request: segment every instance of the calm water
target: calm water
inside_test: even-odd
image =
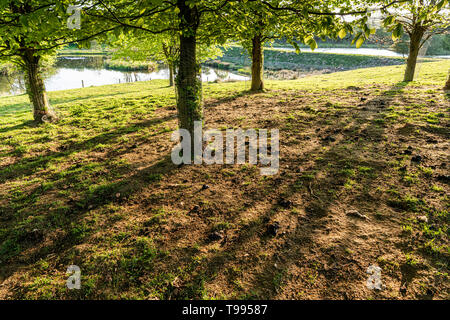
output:
[[[156,71],[152,72],[132,72],[109,70],[104,68],[103,57],[97,56],[89,57],[60,57],[53,68],[44,74],[45,83],[47,91],[52,91],[81,88],[84,83],[84,87],[96,86],[159,79],[169,79],[169,72],[168,68],[160,68]],[[22,76],[18,75],[14,77],[0,76],[0,96],[20,94],[25,92],[24,82]],[[202,81],[214,81],[218,79],[223,81],[228,80],[247,80],[248,77],[243,76],[226,71],[203,67]]]

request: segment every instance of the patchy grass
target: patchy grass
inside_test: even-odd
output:
[[[395,66],[349,71],[288,81],[268,81],[265,93],[248,94],[245,82],[205,84],[205,123],[208,128],[279,128],[281,136],[280,172],[272,177],[261,176],[256,165],[174,166],[170,159],[171,133],[177,126],[174,93],[164,80],[52,92],[49,99],[61,115],[61,123],[34,126],[27,96],[0,97],[0,298],[28,299],[126,299],[280,299],[392,299],[431,298],[448,299],[448,209],[448,176],[449,100],[440,89],[445,81],[450,61],[438,61],[421,65],[418,81],[409,84],[401,83],[403,67]],[[382,267],[383,292],[371,291],[365,285],[367,267],[373,263]],[[68,290],[65,286],[67,266],[79,265],[82,273],[82,290]],[[274,238],[265,231],[274,221],[281,227]],[[363,220],[345,213],[353,208],[369,218]],[[213,233],[222,234],[219,240],[209,237]]]

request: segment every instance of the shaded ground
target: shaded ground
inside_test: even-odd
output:
[[[273,87],[267,92],[253,95],[239,89],[232,94],[219,94],[219,85],[209,87],[205,110],[207,128],[276,128],[280,130],[280,172],[273,177],[261,176],[258,167],[249,165],[175,166],[170,159],[170,134],[177,127],[173,98],[159,98],[158,87],[146,92],[136,90],[128,94],[72,101],[67,97],[58,97],[60,111],[65,115],[63,123],[37,128],[25,120],[1,127],[0,173],[0,298],[90,298],[189,299],[229,298],[250,299],[448,299],[448,208],[449,102],[437,86],[365,85],[321,91]],[[65,289],[66,268],[73,264],[80,266],[82,273],[82,290]],[[371,265],[380,265],[384,290],[378,291],[366,288],[367,268]],[[275,237],[267,232],[275,222],[281,227]],[[352,209],[367,217],[349,214]],[[209,239],[214,232],[219,235],[216,240]]]

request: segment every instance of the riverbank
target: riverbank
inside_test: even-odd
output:
[[[106,69],[122,71],[146,71],[150,72],[154,71],[158,69],[158,65],[156,62],[146,61],[131,61],[112,59],[108,59],[104,61],[104,65]]]
[[[405,59],[398,57],[385,57],[350,54],[342,54],[311,52],[302,52],[298,54],[295,52],[283,49],[269,48],[265,48],[264,53],[264,67],[266,71],[266,76],[277,78],[284,75],[291,79],[296,76],[299,77],[312,73],[329,73],[348,70],[381,66],[400,65],[405,63]],[[250,74],[251,61],[246,51],[241,47],[234,46],[224,50],[223,56],[205,63],[207,65],[228,70],[232,70],[244,74]]]

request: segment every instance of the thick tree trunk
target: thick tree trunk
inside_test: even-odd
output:
[[[57,120],[56,114],[50,106],[47,97],[45,87],[40,68],[40,57],[33,54],[32,50],[26,52],[23,56],[25,76],[25,87],[31,103],[33,107],[34,119],[36,122],[40,123],[48,121],[52,122]]]
[[[447,80],[447,81],[444,87],[444,91],[450,91],[450,73]]]
[[[415,71],[417,62],[417,59],[419,52],[421,41],[424,33],[420,27],[418,27],[413,30],[413,32],[410,36],[409,55],[408,54],[407,64],[404,76],[404,82],[409,82],[414,80]]]
[[[263,74],[264,60],[264,54],[262,44],[262,38],[260,34],[252,39],[252,66],[251,68],[252,74],[251,91],[258,91],[264,89]]]
[[[178,0],[177,6],[180,10],[179,15],[181,21],[180,48],[179,64],[176,79],[178,120],[180,129],[185,129],[189,131],[193,140],[194,136],[194,121],[202,121],[203,115],[202,86],[200,69],[200,65],[197,61],[196,53],[197,31],[199,20],[198,12],[196,7],[189,7],[184,0]]]

